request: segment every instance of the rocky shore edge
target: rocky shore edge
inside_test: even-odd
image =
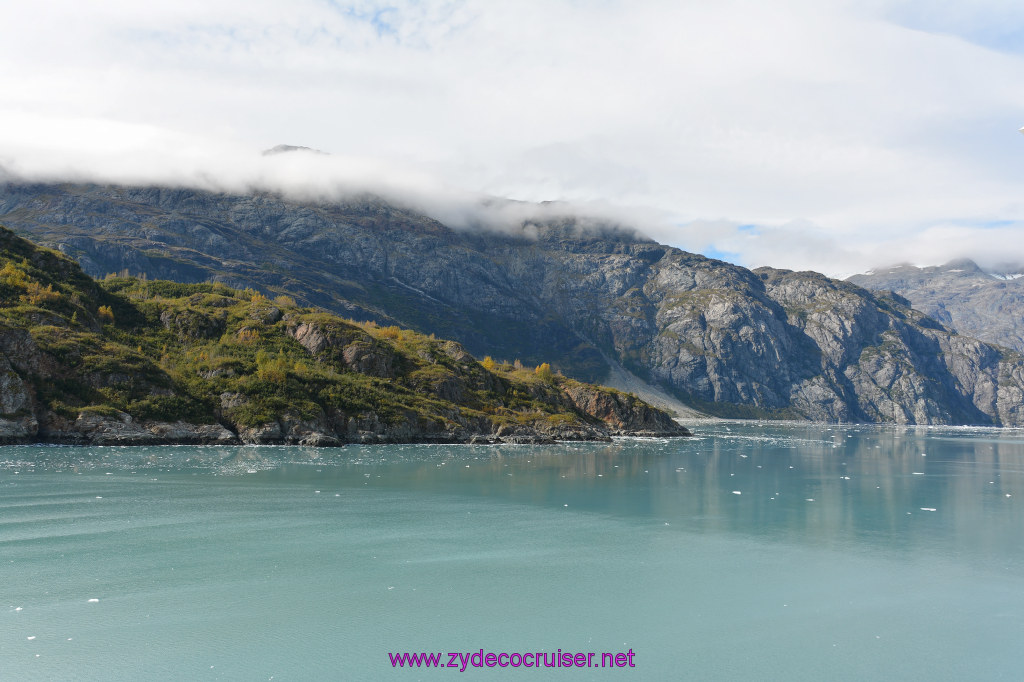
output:
[[[652,417],[632,427],[626,424],[570,424],[566,425],[532,424],[477,425],[491,428],[460,428],[430,431],[413,428],[406,424],[388,426],[371,417],[332,426],[285,417],[258,427],[231,428],[223,424],[197,424],[182,422],[139,421],[122,412],[112,414],[80,413],[74,421],[49,412],[40,420],[33,416],[0,420],[0,445],[50,444],[112,446],[163,445],[291,445],[326,447],[360,444],[428,443],[433,444],[525,444],[538,445],[569,441],[610,442],[613,436],[650,437],[685,437],[693,435],[687,428],[653,410]]]

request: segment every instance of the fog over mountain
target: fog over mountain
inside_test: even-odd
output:
[[[260,152],[225,149],[198,154],[190,158],[136,153],[115,154],[101,163],[83,159],[80,166],[70,159],[66,168],[53,168],[44,163],[14,161],[0,168],[0,180],[15,183],[54,183],[69,182],[181,188],[230,193],[269,192],[298,201],[348,201],[368,194],[430,216],[455,229],[489,232],[518,231],[525,221],[542,220],[571,214],[579,225],[618,223],[626,229],[650,233],[666,228],[665,214],[650,209],[615,206],[605,201],[569,202],[525,202],[457,189],[432,176],[393,167],[376,160],[346,157],[303,146],[280,144]]]
[[[147,3],[43,0],[10,7],[0,28],[0,164],[20,177],[229,189],[269,186],[315,194],[334,191],[337,180],[422,207],[448,224],[473,223],[478,197],[497,197],[531,205],[553,202],[614,208],[659,242],[749,267],[766,265],[846,276],[889,261],[929,265],[964,256],[985,264],[1003,253],[1024,261],[1024,138],[1017,131],[1024,119],[1024,9],[1002,0],[926,3],[919,0],[791,0],[702,3],[454,0],[442,2],[363,0],[357,2],[198,0]],[[253,157],[279,143],[327,151],[331,157],[297,160]]]

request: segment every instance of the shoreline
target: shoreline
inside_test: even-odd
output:
[[[613,437],[683,438],[692,436],[690,430],[676,422],[676,430],[636,430],[614,429],[596,425],[552,426],[542,430],[525,424],[503,425],[491,432],[459,430],[428,432],[417,432],[406,427],[390,429],[379,424],[377,430],[350,428],[344,431],[315,428],[320,425],[282,420],[255,427],[243,427],[236,432],[221,424],[194,424],[183,422],[134,421],[129,415],[106,416],[82,413],[74,422],[51,415],[41,423],[32,416],[18,420],[0,419],[0,445],[138,446],[153,445],[278,445],[313,447],[338,447],[357,444],[396,444],[481,445],[502,444],[549,445],[561,442],[611,442]]]

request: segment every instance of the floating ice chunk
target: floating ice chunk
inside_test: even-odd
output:
[[[742,494],[741,491],[732,491],[732,494],[736,495],[740,495]]]
[[[253,474],[257,473],[257,470],[255,469],[248,469],[246,473]]]
[[[925,508],[923,507],[919,509],[923,510],[921,511],[925,511],[934,512],[938,510],[935,508]]]

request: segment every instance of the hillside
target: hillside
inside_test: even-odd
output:
[[[866,274],[851,276],[848,281],[872,290],[891,290],[908,299],[913,306],[957,332],[1024,353],[1024,267],[1005,266],[993,271],[984,270],[971,260],[960,259],[941,266],[921,267],[906,265],[878,269]]]
[[[631,395],[585,384],[554,374],[546,364],[534,368],[476,360],[458,344],[394,327],[355,323],[279,296],[272,300],[254,290],[237,290],[218,283],[189,284],[120,277],[92,280],[69,257],[38,247],[0,227],[0,442],[139,443],[287,443],[333,445],[348,442],[550,442],[554,440],[606,440],[611,435],[688,435],[686,429]]]
[[[33,185],[0,185],[0,218],[20,233],[73,257],[95,276],[117,271],[193,282],[213,281],[293,297],[304,305],[318,305],[353,318],[406,327],[458,341],[472,353],[519,359],[531,366],[545,362],[577,380],[603,381],[626,371],[702,411],[721,416],[935,424],[1023,425],[1024,367],[1020,355],[957,334],[912,308],[907,300],[810,273],[767,269],[754,271],[659,244],[616,224],[599,224],[573,217],[524,222],[505,231],[454,229],[419,213],[367,196],[340,201],[297,201],[266,193],[221,194],[178,188],[100,186],[83,184]]]

